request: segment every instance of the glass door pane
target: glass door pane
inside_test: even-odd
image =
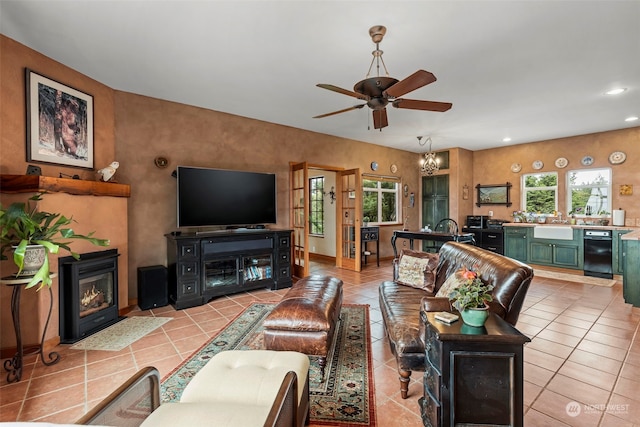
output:
[[[230,259],[223,259],[208,261],[204,263],[204,291],[214,289],[223,286],[236,286],[239,284],[238,269],[236,258],[232,258]]]
[[[272,277],[272,262],[271,255],[261,255],[257,256],[245,257],[243,260],[243,283],[254,282],[262,280],[271,279]]]

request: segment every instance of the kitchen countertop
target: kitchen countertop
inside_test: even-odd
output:
[[[636,230],[629,233],[622,235],[622,240],[640,240],[640,230]]]
[[[515,222],[511,222],[509,223],[504,223],[503,226],[506,227],[514,226],[517,227],[533,227],[537,226],[550,227],[561,226],[574,228],[579,229],[595,229],[618,230],[626,230],[635,231],[637,230],[640,234],[640,230],[636,227],[622,226],[615,226],[607,225],[609,226],[597,225],[585,224],[543,223],[531,223],[523,222],[519,223]],[[635,234],[633,233],[627,233],[630,234]]]

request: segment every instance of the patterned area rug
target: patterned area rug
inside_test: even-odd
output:
[[[343,304],[341,312],[341,320],[338,325],[332,352],[327,356],[326,379],[322,383],[317,357],[310,357],[310,412],[311,423],[315,425],[355,426],[375,426],[375,402],[371,356],[368,306]],[[177,401],[190,380],[213,356],[221,351],[235,349],[246,350],[263,348],[263,320],[276,305],[267,303],[254,303],[229,324],[213,338],[180,365],[162,381],[161,394],[163,402]]]
[[[74,344],[70,349],[79,350],[95,350],[120,351],[172,319],[167,317],[156,317],[136,316],[127,318]]]
[[[534,272],[534,276],[561,280],[579,283],[601,286],[607,287],[611,287],[615,285],[616,281],[617,280],[611,279],[600,278],[575,274],[564,273],[536,268],[535,268]]]

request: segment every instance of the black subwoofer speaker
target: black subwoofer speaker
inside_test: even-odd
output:
[[[165,306],[168,304],[168,298],[167,267],[160,265],[154,265],[156,266],[138,267],[138,306],[143,310]]]

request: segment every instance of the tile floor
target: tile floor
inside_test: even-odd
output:
[[[640,426],[640,343],[639,332],[640,310],[623,302],[621,283],[609,288],[535,277],[529,292],[517,328],[533,340],[525,346],[524,404],[526,426]],[[57,365],[46,367],[33,356],[27,357],[23,378],[19,383],[7,384],[4,374],[0,379],[0,421],[24,421],[73,422],[141,367],[153,364],[164,376],[223,327],[254,300],[277,302],[286,291],[261,290],[216,299],[203,306],[177,311],[169,306],[149,311],[134,311],[128,315],[169,316],[175,318],[158,330],[119,352],[69,350],[69,345],[56,348],[63,357]],[[369,304],[375,376],[377,420],[379,426],[401,425],[408,427],[422,425],[417,401],[422,395],[422,373],[414,372],[407,400],[400,399],[395,361],[389,350],[378,305],[377,288],[381,280],[391,278],[390,262],[383,262],[379,268],[369,265],[360,274],[314,263],[313,272],[331,274],[344,280],[345,303]]]

